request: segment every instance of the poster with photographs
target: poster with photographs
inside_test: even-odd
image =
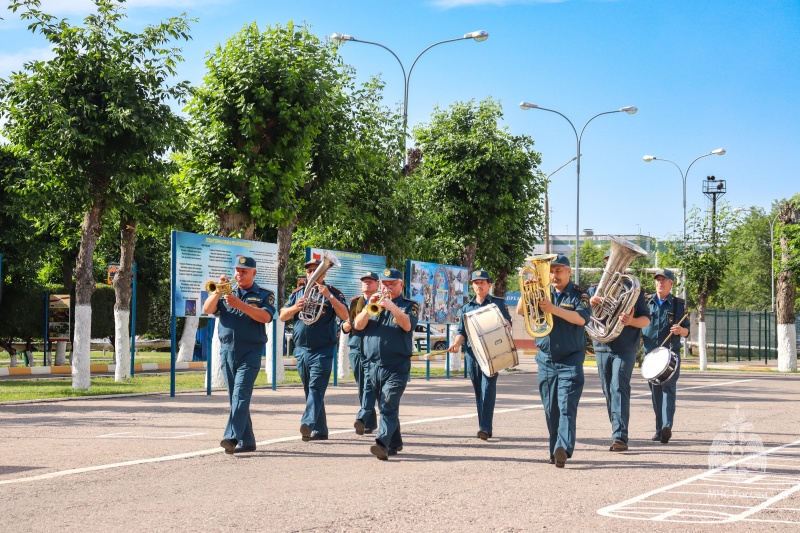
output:
[[[48,336],[51,341],[70,341],[70,295],[59,295],[49,294],[48,325]]]
[[[469,270],[465,267],[406,260],[406,297],[417,301],[420,305],[419,323],[446,324],[458,324],[461,310],[467,301],[468,295],[468,278]]]

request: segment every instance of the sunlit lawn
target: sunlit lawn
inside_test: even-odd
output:
[[[170,373],[161,373],[157,374],[136,374],[129,382],[115,382],[112,376],[95,377],[91,378],[91,387],[89,391],[76,391],[72,389],[71,377],[39,379],[35,378],[24,378],[8,379],[0,381],[0,401],[10,401],[107,395],[141,393],[168,393],[170,389]],[[197,390],[205,390],[205,372],[183,372],[176,374],[176,391]],[[301,383],[297,371],[286,368],[286,384]],[[424,367],[412,367],[412,378],[424,378],[426,374]],[[256,386],[268,386],[266,375],[262,370],[256,381]],[[431,377],[445,376],[445,370],[441,368],[431,368]]]

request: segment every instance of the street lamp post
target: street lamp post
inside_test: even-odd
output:
[[[683,187],[683,198],[682,202],[683,210],[683,242],[686,243],[686,195],[687,179],[689,171],[694,163],[700,159],[713,155],[724,155],[727,151],[723,148],[718,148],[706,154],[704,154],[694,159],[687,169],[685,174],[676,163],[668,159],[660,158],[650,155],[643,156],[643,160],[646,162],[651,162],[655,160],[667,162],[673,164],[678,169],[681,174]]]
[[[378,46],[388,51],[397,61],[402,71],[404,80],[403,121],[403,147],[404,161],[406,156],[406,152],[408,109],[409,84],[411,74],[416,63],[423,54],[432,48],[438,45],[451,42],[471,39],[477,42],[482,42],[488,39],[489,33],[483,30],[477,30],[466,34],[462,37],[455,38],[439,41],[428,46],[417,55],[407,73],[402,62],[395,52],[386,46],[380,43],[362,40],[355,38],[348,34],[334,33],[329,38],[340,46],[348,41],[357,42]]]
[[[549,204],[548,191],[550,178],[559,171],[577,159],[577,156],[574,157],[549,174],[546,178],[545,189],[545,197],[544,206],[546,227],[545,244],[545,253],[550,254],[550,227]]]
[[[780,213],[778,213],[773,219],[770,223],[770,236],[771,258],[771,309],[774,314],[775,311],[775,287],[774,264],[774,225]]]
[[[576,138],[577,146],[576,159],[577,163],[576,174],[577,178],[576,197],[576,231],[575,254],[575,284],[579,284],[579,238],[580,226],[579,219],[580,197],[580,176],[581,144],[582,136],[589,123],[596,118],[603,115],[621,112],[625,112],[629,114],[635,114],[639,109],[635,106],[627,106],[616,110],[599,113],[595,115],[586,122],[583,127],[579,135],[574,125],[570,119],[560,112],[555,110],[541,107],[534,103],[523,101],[519,105],[522,110],[537,109],[558,114],[568,122],[572,128]]]

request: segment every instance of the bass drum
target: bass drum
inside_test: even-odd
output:
[[[641,366],[641,376],[653,385],[660,385],[670,380],[675,374],[679,366],[680,362],[678,355],[667,348],[662,346],[655,349],[647,354],[644,359]]]
[[[483,373],[488,377],[492,377],[502,370],[517,366],[519,361],[516,347],[505,319],[497,306],[494,303],[464,314],[467,336],[476,359]]]

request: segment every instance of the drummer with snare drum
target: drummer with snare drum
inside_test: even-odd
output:
[[[475,357],[472,346],[467,339],[466,324],[464,318],[467,313],[492,304],[497,307],[511,329],[511,318],[504,300],[489,294],[492,283],[492,279],[486,270],[475,270],[471,277],[475,297],[468,303],[462,307],[457,335],[453,345],[448,349],[452,353],[458,353],[462,345],[464,346],[466,368],[474,389],[477,407],[479,428],[476,436],[484,441],[492,437],[492,429],[493,415],[496,399],[496,384],[499,373],[489,377],[482,370]]]
[[[676,400],[676,385],[680,372],[680,360],[681,338],[689,335],[690,319],[679,320],[685,315],[685,300],[671,294],[674,283],[674,273],[667,269],[660,269],[654,276],[657,292],[647,298],[651,316],[650,325],[642,329],[645,352],[649,353],[657,348],[672,334],[665,346],[678,355],[678,366],[672,378],[658,385],[650,383],[652,403],[655,414],[656,430],[652,440],[667,444],[672,436],[672,431]]]

